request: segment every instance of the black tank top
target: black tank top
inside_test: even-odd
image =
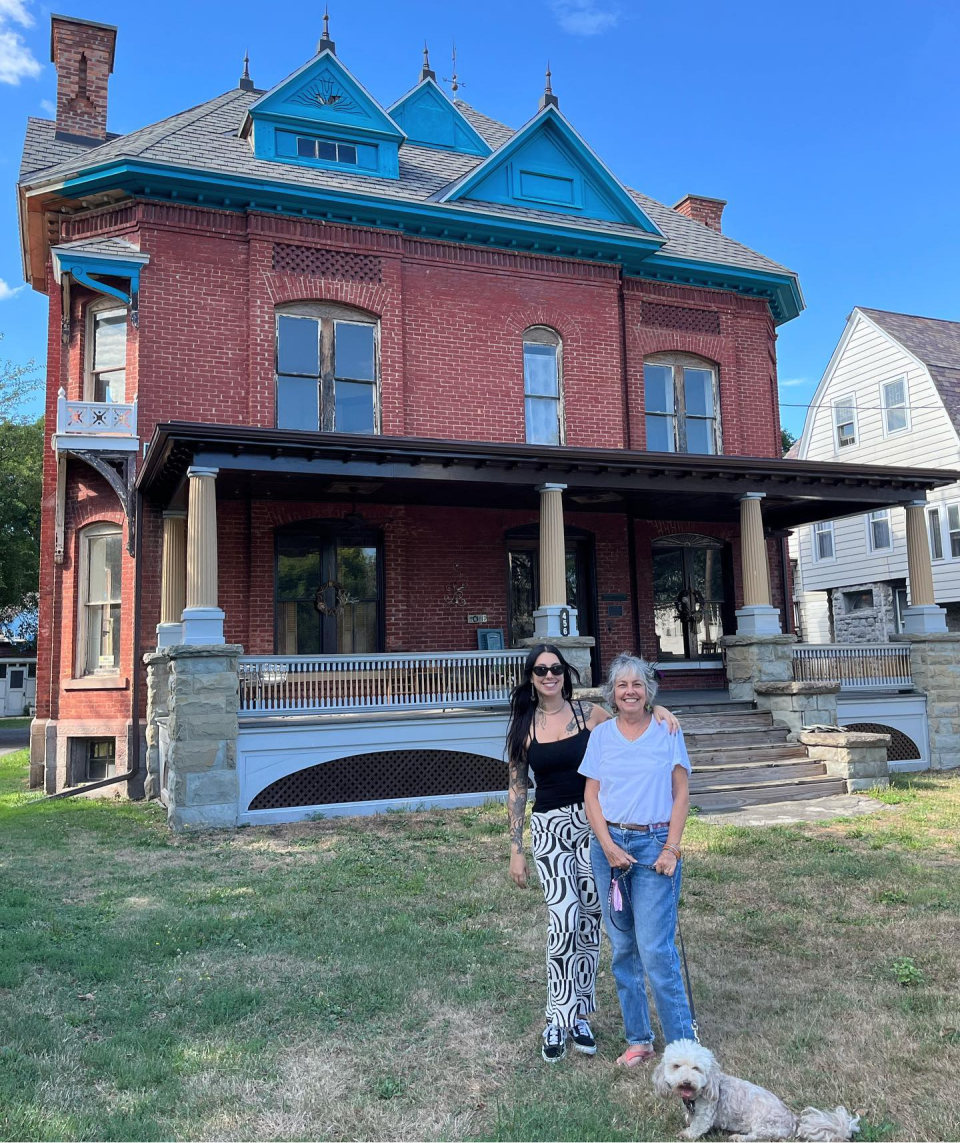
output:
[[[580,728],[577,734],[559,741],[540,743],[536,738],[536,719],[533,724],[533,738],[528,748],[528,765],[534,776],[536,783],[533,812],[545,812],[563,807],[582,803],[584,798],[585,778],[577,772],[583,760],[590,732],[582,722],[582,709],[578,712],[579,703],[571,702],[575,720]]]

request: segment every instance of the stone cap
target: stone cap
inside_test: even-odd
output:
[[[834,694],[838,693],[840,689],[839,683],[799,681],[767,681],[754,683],[754,689],[757,694],[774,695],[811,695]]]
[[[889,635],[889,642],[924,643],[960,643],[960,632],[953,632],[925,633],[909,633],[905,632]]]
[[[542,644],[552,644],[561,648],[566,647],[578,647],[591,648],[595,646],[596,641],[594,637],[578,635],[579,636],[551,636],[542,638],[534,636],[526,638],[520,640],[520,648],[527,648]]]
[[[730,635],[721,637],[720,642],[722,647],[750,646],[755,644],[768,645],[776,644],[783,645],[792,645],[798,642],[796,634],[780,634],[778,635]]]
[[[810,746],[853,747],[886,747],[891,741],[891,735],[854,731],[848,731],[841,727],[818,726],[800,732],[798,736],[799,743]]]
[[[143,660],[146,665],[150,665],[174,659],[196,658],[235,657],[242,655],[244,650],[243,645],[231,644],[212,644],[208,645],[198,644],[176,644],[159,651],[152,651],[144,654]]]

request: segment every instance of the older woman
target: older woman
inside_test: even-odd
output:
[[[519,888],[527,887],[527,862],[523,847],[524,822],[530,771],[536,780],[536,795],[531,818],[532,848],[548,911],[546,1025],[540,1054],[549,1063],[564,1058],[568,1036],[579,1053],[596,1054],[596,1043],[587,1017],[595,1010],[594,995],[600,940],[600,902],[591,870],[589,851],[590,830],[584,811],[584,779],[578,772],[591,734],[610,717],[600,706],[573,698],[574,671],[554,644],[545,643],[532,647],[525,661],[523,677],[513,692],[506,747],[509,764],[508,814],[511,842],[510,875]],[[676,732],[679,724],[668,711],[657,707],[652,714]]]
[[[632,1067],[652,1057],[654,1041],[643,975],[649,980],[665,1042],[693,1038],[692,1020],[675,943],[681,876],[681,840],[688,813],[690,764],[681,731],[673,735],[651,716],[657,687],[653,669],[641,659],[624,652],[611,663],[604,695],[616,716],[593,730],[579,771],[586,779],[584,805],[593,833],[589,852],[612,952],[612,969],[618,992],[628,1046],[617,1062]]]

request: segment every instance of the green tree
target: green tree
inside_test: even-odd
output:
[[[796,442],[796,438],[787,428],[781,428],[782,451],[782,455],[786,455],[788,451]]]

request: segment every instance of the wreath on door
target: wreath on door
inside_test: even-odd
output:
[[[352,597],[339,581],[331,579],[317,589],[315,597],[315,608],[322,616],[340,616],[347,605],[359,602],[357,598]],[[331,605],[327,601],[327,595],[329,591],[333,592],[335,602]]]
[[[675,600],[675,617],[678,622],[689,622],[698,627],[702,620],[705,603],[704,595],[695,589],[689,588],[679,593]]]

